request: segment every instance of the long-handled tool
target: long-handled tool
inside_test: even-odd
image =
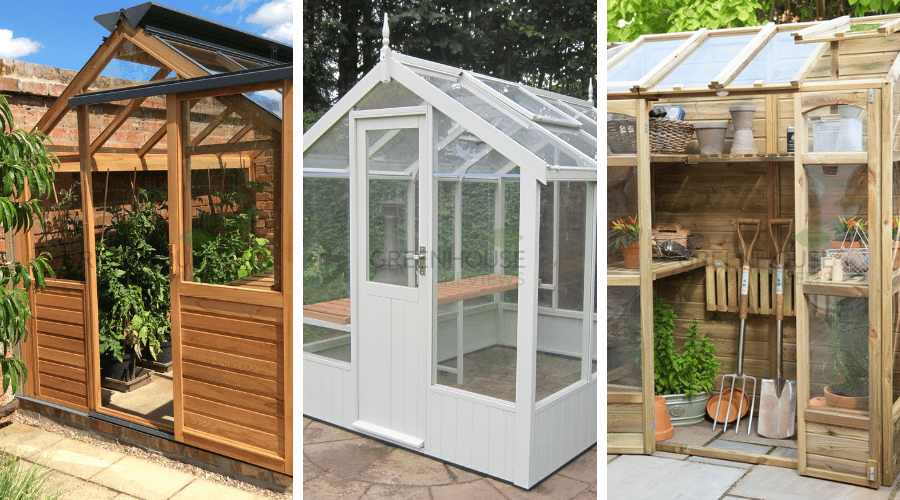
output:
[[[726,430],[730,416],[735,385],[738,378],[742,379],[741,392],[746,395],[746,386],[748,379],[753,381],[753,390],[749,394],[751,405],[748,426],[748,436],[752,425],[753,410],[755,406],[755,397],[757,385],[757,378],[743,374],[743,355],[746,321],[749,310],[749,295],[750,261],[752,251],[760,232],[761,223],[760,219],[738,219],[737,224],[737,230],[743,253],[743,259],[739,313],[740,320],[739,341],[739,347],[737,361],[737,373],[723,376],[720,389],[720,395],[724,390],[726,380],[731,378],[731,389],[728,400],[726,417],[723,427],[723,434]],[[748,247],[745,243],[741,229],[745,225],[755,225],[755,234]],[[738,417],[735,424],[735,434],[737,434],[740,423],[740,419],[743,412],[744,398],[740,396],[740,405],[738,409]],[[720,397],[715,415],[719,415],[719,408],[724,398]],[[717,423],[714,419],[713,429],[714,431]]]
[[[762,379],[760,391],[760,409],[758,421],[758,435],[770,438],[789,438],[794,434],[796,418],[796,380],[785,380],[783,376],[783,341],[782,322],[784,314],[784,304],[783,273],[786,249],[793,227],[793,221],[789,219],[774,219],[770,221],[769,229],[772,240],[778,250],[775,287],[776,291],[776,342],[777,346],[776,359],[776,379]],[[772,227],[788,225],[783,242],[779,245]]]

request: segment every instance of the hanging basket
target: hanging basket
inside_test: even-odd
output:
[[[693,135],[693,125],[687,122],[655,118],[649,118],[649,131],[650,153],[671,154],[675,154],[684,153],[688,143]]]

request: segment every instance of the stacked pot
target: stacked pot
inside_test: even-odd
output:
[[[757,150],[751,129],[755,106],[751,105],[737,105],[729,107],[735,131],[730,154],[756,154]],[[694,122],[693,126],[697,136],[700,148],[700,154],[718,155],[724,153],[725,139],[728,126],[727,122]]]

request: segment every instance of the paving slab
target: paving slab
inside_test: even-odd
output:
[[[749,437],[746,433],[746,429],[742,432],[741,432],[736,435],[732,432],[720,434],[719,438],[731,441],[738,441],[770,446],[777,447],[797,448],[797,439],[774,439],[761,436],[754,432],[753,431]]]
[[[16,455],[31,461],[35,460],[41,451],[65,438],[59,435],[14,422],[14,423],[0,429],[0,449]]]
[[[512,485],[489,479],[488,480],[495,488],[512,500],[528,500],[543,499],[566,500],[575,498],[577,495],[589,489],[589,485],[571,479],[556,475],[553,475],[543,481],[535,487],[527,491]]]
[[[665,498],[675,498],[672,492],[680,492],[682,498],[688,498],[692,500],[718,500],[746,471],[742,469],[695,462],[654,457],[625,455],[607,465],[607,498],[638,500],[657,500]]]
[[[303,458],[303,483],[318,476],[324,473],[323,469],[312,462],[305,456]]]
[[[703,446],[712,441],[721,430],[721,425],[718,433],[714,433],[711,428],[711,422],[708,427],[705,421],[703,425],[685,426],[678,426],[674,427],[675,432],[673,437],[666,442],[692,446]]]
[[[193,475],[170,469],[129,456],[126,456],[89,479],[92,481],[121,492],[148,500],[167,500],[196,479]]]
[[[683,460],[689,457],[687,455],[662,451],[653,451],[652,456],[677,460]]]
[[[607,461],[608,463],[614,459],[618,457],[618,455],[607,455]]]
[[[340,477],[333,474],[324,474],[303,484],[303,498],[313,498],[319,500],[358,500],[372,484],[350,479]]]
[[[696,456],[691,456],[688,460],[694,462],[725,466],[748,470],[752,467],[753,464],[746,463],[719,459]]]
[[[394,485],[374,484],[359,498],[362,500],[420,500],[429,498],[429,491],[428,487],[420,486],[404,486]]]
[[[64,438],[45,448],[39,455],[39,461],[48,467],[79,478],[90,479],[97,474],[116,464],[126,456],[116,451],[106,450],[71,438]]]
[[[117,496],[120,492],[64,474],[60,472],[51,470],[45,491],[52,491],[57,490],[62,493],[58,500],[111,500]]]
[[[310,444],[334,441],[360,438],[360,436],[339,428],[313,421],[304,428],[303,439],[304,444]]]
[[[376,483],[397,485],[428,486],[446,484],[451,483],[451,476],[442,463],[430,458],[401,449],[396,448],[386,457],[373,463],[369,468],[363,470],[357,477],[361,480]]]
[[[344,478],[355,478],[364,470],[371,466],[377,461],[385,459],[393,448],[387,445],[365,438],[356,438],[358,439],[335,441],[315,444],[304,444],[303,453],[313,463],[328,472]]]
[[[771,456],[775,456],[789,458],[798,459],[798,453],[796,448],[778,447],[769,454]]]
[[[891,488],[883,487],[876,490],[825,480],[801,476],[795,470],[779,467],[759,465],[751,470],[728,494],[740,497],[748,497],[761,500],[794,500],[798,498],[806,498],[820,500],[887,500],[891,494]]]
[[[432,500],[505,500],[506,497],[484,479],[463,484],[457,484],[442,486],[435,486],[431,488]]]
[[[461,469],[448,464],[444,464],[449,472],[454,483],[465,483],[480,480],[484,478],[483,476],[478,474]]]
[[[590,489],[584,492],[583,492],[573,499],[574,500],[594,500],[598,498],[597,492],[590,490]]]
[[[115,500],[142,500],[142,499],[128,495],[124,493],[122,493],[112,499]]]
[[[768,454],[772,450],[771,446],[720,439],[716,439],[716,440],[708,444],[708,447],[712,448],[764,455]]]
[[[597,481],[597,459],[598,461],[596,446],[594,446],[584,452],[563,468],[557,473],[563,476],[583,482],[590,483]]]
[[[303,426],[304,428],[314,421],[306,417],[303,417]]]
[[[203,479],[197,479],[190,483],[173,496],[172,495],[171,500],[185,500],[204,499],[227,500],[259,500],[261,497],[253,493],[248,492],[235,488]]]

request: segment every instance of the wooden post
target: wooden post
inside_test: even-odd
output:
[[[809,250],[799,237],[802,234],[808,234],[808,198],[806,194],[808,182],[802,160],[807,148],[807,133],[801,107],[801,94],[795,94],[793,99],[795,135],[794,170],[795,198],[795,231],[798,244],[795,249],[795,274],[794,283],[796,322],[797,375],[797,402],[798,472],[802,475],[807,474],[806,439],[806,422],[804,415],[808,405],[808,399],[798,395],[808,395],[810,383],[809,378],[810,368],[809,351],[809,323],[807,302],[802,290],[803,283],[808,281],[809,265],[808,266]]]
[[[90,151],[90,122],[87,105],[77,106],[78,142],[79,146],[82,205],[85,268],[85,347],[88,408],[95,410],[102,406],[100,384],[100,373],[99,330],[97,288],[97,267],[95,237],[95,220],[92,179],[92,155]]]
[[[173,412],[175,441],[184,442],[183,370],[182,354],[180,283],[184,274],[182,256],[185,250],[182,207],[185,202],[183,198],[183,173],[182,166],[183,144],[182,121],[180,104],[175,95],[166,95],[166,116],[168,168],[169,218],[170,232],[169,237],[171,274],[170,275],[171,333],[173,364]]]
[[[891,241],[893,209],[892,205],[893,189],[892,96],[893,81],[884,85],[881,90],[879,119],[881,128],[878,153],[880,157],[880,180],[882,192],[882,224],[884,228],[881,235],[889,241],[881,245],[882,249],[887,249],[886,256],[882,259],[885,263],[880,287],[874,288],[879,291],[878,298],[882,305],[880,336],[882,358],[881,367],[876,373],[881,374],[877,382],[881,387],[881,406],[877,410],[880,414],[881,425],[884,430],[881,443],[881,485],[890,486],[894,478],[894,469],[892,458],[894,445],[892,408],[893,404],[892,376],[894,367],[893,359],[894,347],[892,343],[893,339],[892,304],[893,291],[892,286],[892,268],[893,254]],[[869,149],[874,149],[871,140]]]
[[[293,195],[294,189],[293,166],[293,79],[284,80],[282,93],[283,107],[282,145],[280,162],[282,194],[281,211],[281,259],[282,265],[281,290],[284,296],[283,320],[284,356],[283,364],[285,423],[285,474],[293,476],[293,358],[302,359],[302,344],[295,354],[293,342],[293,264],[295,256],[293,242]]]
[[[637,171],[638,187],[637,191],[638,203],[638,219],[640,226],[640,296],[641,342],[642,406],[643,417],[642,426],[644,454],[651,454],[655,449],[655,435],[652,427],[654,407],[653,397],[654,389],[653,318],[653,289],[651,243],[651,232],[650,228],[652,224],[651,205],[650,159],[648,109],[647,101],[640,99],[635,102],[636,125]]]
[[[870,402],[869,415],[869,467],[873,466],[871,461],[880,462],[882,447],[882,386],[881,381],[882,349],[881,345],[883,336],[887,336],[882,329],[890,327],[891,265],[889,252],[885,252],[891,235],[890,198],[890,184],[883,184],[884,176],[890,177],[889,167],[887,173],[881,171],[881,145],[884,128],[881,119],[882,112],[881,88],[868,90],[870,99],[867,116],[869,141],[868,152],[868,208],[870,216],[870,233],[875,237],[870,240],[869,297],[869,331],[878,333],[869,335],[869,398]],[[870,480],[870,484],[875,485],[880,483],[884,463],[879,463],[875,466],[874,479],[870,470],[865,474]],[[890,372],[884,376],[891,377]]]

